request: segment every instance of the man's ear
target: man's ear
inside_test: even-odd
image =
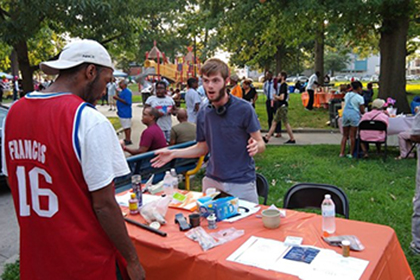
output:
[[[86,67],[85,72],[86,78],[90,81],[92,81],[96,78],[97,74],[97,69],[95,65],[94,64],[90,64]]]

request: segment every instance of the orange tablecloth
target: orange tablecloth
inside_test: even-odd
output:
[[[326,107],[330,99],[337,98],[344,98],[344,94],[336,94],[329,92],[328,92],[319,91],[314,93],[314,102],[313,107],[317,108]],[[303,106],[306,107],[309,101],[309,96],[307,92],[305,92],[301,94],[301,98]]]
[[[287,210],[287,217],[282,219],[280,228],[272,230],[265,229],[261,220],[254,215],[233,223],[219,222],[217,231],[223,228],[233,227],[245,230],[244,236],[225,244],[204,252],[198,244],[187,238],[174,222],[174,215],[182,211],[187,218],[190,212],[170,209],[166,216],[167,224],[161,227],[161,230],[167,232],[167,237],[162,237],[127,223],[128,231],[139,255],[146,272],[147,279],[195,280],[199,279],[208,280],[280,279],[299,279],[294,276],[272,271],[265,270],[228,261],[225,259],[237,249],[251,236],[275,239],[283,242],[287,236],[298,236],[303,237],[303,245],[310,245],[322,248],[332,249],[341,253],[341,248],[330,246],[321,239],[321,225],[322,221],[319,215]],[[370,261],[361,279],[400,280],[415,280],[393,229],[387,226],[336,218],[337,235],[356,235],[365,246],[365,250],[361,252],[351,251],[351,256]],[[141,216],[128,216],[139,221],[144,222]],[[206,220],[202,219],[202,225],[208,232]]]

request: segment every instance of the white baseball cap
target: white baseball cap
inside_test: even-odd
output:
[[[93,40],[89,40],[85,39],[85,40],[76,41],[68,44],[64,47],[57,60],[53,60],[40,63],[40,69],[46,74],[50,75],[54,75],[59,74],[59,70],[69,69],[75,67],[84,63],[90,63],[106,67],[113,69],[111,58],[108,52],[102,45],[97,42]]]

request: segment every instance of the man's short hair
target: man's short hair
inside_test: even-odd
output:
[[[60,75],[72,75],[76,73],[77,73],[83,69],[83,70],[89,66],[91,64],[95,65],[96,68],[98,73],[101,73],[104,67],[102,66],[91,63],[83,63],[74,67],[69,68],[60,70],[58,70]],[[47,82],[48,80],[46,79],[45,81]]]
[[[167,85],[164,81],[160,80],[162,81],[157,81],[155,85],[155,88],[159,87],[157,86],[159,85],[163,85],[166,90],[167,86]]]
[[[359,81],[355,81],[351,83],[351,87],[355,90],[356,90],[363,87],[361,82]]]
[[[147,107],[143,110],[149,110],[150,115],[154,117],[155,121],[157,121],[160,116],[159,112],[156,108],[152,107]]]
[[[188,88],[189,87],[193,87],[194,84],[198,82],[198,80],[194,77],[190,77],[187,81]]]
[[[202,67],[201,70],[202,75],[210,76],[213,75],[220,73],[223,79],[227,79],[229,75],[229,69],[227,64],[221,60],[216,58],[211,58],[206,61]]]
[[[285,71],[281,71],[280,74],[280,75],[286,79],[287,79],[287,73]]]

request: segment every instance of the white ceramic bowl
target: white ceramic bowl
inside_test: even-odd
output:
[[[262,214],[262,220],[265,227],[270,229],[274,229],[279,227],[280,225],[280,210],[276,209],[266,209],[261,212]]]

